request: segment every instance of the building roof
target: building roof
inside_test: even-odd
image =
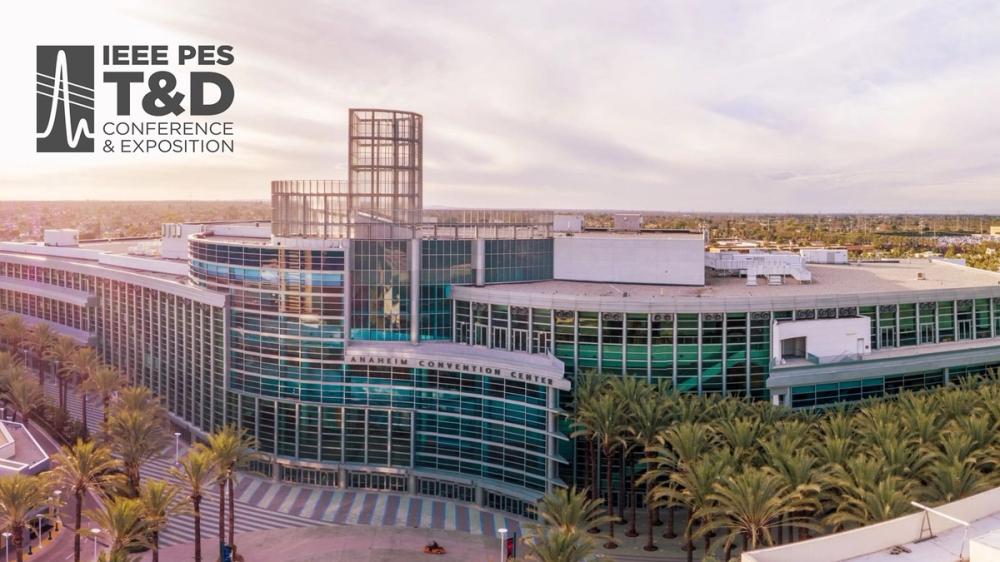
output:
[[[1000,498],[1000,487],[936,507],[928,513],[920,511],[891,520],[843,532],[821,536],[814,539],[742,553],[741,562],[798,562],[804,560],[815,562],[952,562],[959,559],[959,552],[963,553],[963,560],[969,560],[969,541],[1000,528],[1000,513],[996,510]],[[929,524],[934,536],[929,538],[924,527]],[[955,520],[970,523],[967,530]]]
[[[454,297],[503,304],[550,307],[586,305],[598,310],[636,311],[654,309],[686,311],[739,309],[746,310],[766,310],[831,306],[855,306],[861,301],[886,303],[955,298],[1000,297],[1000,274],[936,260],[902,260],[891,262],[869,262],[846,265],[808,264],[812,277],[812,283],[799,283],[789,279],[782,285],[747,286],[745,278],[706,276],[705,286],[646,285],[567,281],[550,281],[455,288]]]

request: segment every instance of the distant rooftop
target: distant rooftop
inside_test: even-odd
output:
[[[859,263],[847,265],[810,264],[809,268],[813,273],[812,283],[789,282],[776,286],[765,285],[747,286],[744,279],[736,277],[722,277],[706,276],[706,285],[702,287],[656,285],[612,284],[599,282],[553,281],[492,285],[481,290],[558,295],[645,299],[670,298],[753,297],[880,293],[884,292],[990,287],[1000,286],[1000,273],[965,267],[936,260],[906,260],[897,262]],[[919,273],[923,273],[923,279],[918,278]]]

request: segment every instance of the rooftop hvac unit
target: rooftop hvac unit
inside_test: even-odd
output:
[[[643,218],[641,214],[634,214],[618,213],[613,216],[614,231],[638,231],[642,230]]]
[[[65,247],[79,247],[79,231],[75,229],[45,229],[43,235],[44,246]]]

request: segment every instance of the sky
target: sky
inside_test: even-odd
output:
[[[763,0],[582,1],[508,0],[309,2],[179,0],[170,2],[19,2],[7,7],[0,25],[0,50],[7,78],[0,92],[0,199],[267,199],[271,179],[346,179],[348,107],[385,107],[420,112],[424,117],[424,201],[429,206],[529,208],[601,208],[675,211],[1000,213],[1000,3],[994,1],[888,0],[839,1]],[[110,44],[232,44],[236,61],[223,71],[234,82],[235,102],[225,115],[236,127],[236,152],[230,155],[35,154],[34,87],[35,45]],[[97,120],[113,119],[113,98],[98,97]]]

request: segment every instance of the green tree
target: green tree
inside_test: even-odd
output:
[[[170,468],[170,474],[188,488],[188,495],[194,519],[194,562],[202,562],[201,541],[201,505],[205,489],[211,482],[217,478],[217,467],[210,452],[201,447],[192,447],[179,461],[179,466]]]
[[[144,464],[163,456],[163,452],[170,442],[167,429],[161,417],[148,410],[114,409],[105,425],[104,436],[109,446],[122,460],[131,495],[137,494],[140,487],[141,469]]]
[[[52,471],[54,478],[60,486],[73,494],[75,501],[74,528],[74,562],[79,562],[81,553],[80,532],[82,521],[82,508],[84,497],[91,492],[105,493],[120,487],[126,481],[120,473],[121,463],[112,456],[110,449],[90,441],[77,440],[71,447],[64,446],[53,458],[54,467]]]
[[[813,502],[805,497],[804,493],[815,491],[818,487],[814,485],[788,486],[780,475],[758,468],[750,468],[727,476],[715,483],[706,503],[697,511],[696,516],[702,523],[697,532],[700,537],[722,530],[722,541],[726,561],[731,557],[731,552],[737,540],[744,539],[744,549],[752,550],[773,544],[773,533],[785,525],[795,528],[820,529],[807,514],[812,508]]]
[[[139,497],[143,510],[143,515],[148,535],[147,539],[152,551],[152,562],[159,562],[159,535],[165,528],[170,518],[177,514],[182,512],[182,508],[179,489],[175,486],[162,480],[151,479],[144,482],[141,487]]]
[[[115,368],[105,365],[101,365],[83,382],[80,388],[81,392],[94,395],[100,398],[103,408],[103,421],[106,423],[108,421],[111,397],[117,392],[122,389],[124,385],[124,381],[121,375]]]
[[[5,394],[6,398],[14,408],[16,412],[20,412],[22,416],[22,421],[25,425],[29,424],[32,415],[45,405],[46,400],[43,392],[37,381],[21,375],[11,377],[7,380]]]
[[[206,437],[205,445],[212,455],[214,460],[219,468],[219,478],[218,482],[220,495],[219,516],[220,544],[225,536],[226,497],[228,489],[228,505],[229,525],[228,544],[234,544],[235,514],[235,492],[236,468],[244,467],[253,461],[264,457],[256,451],[256,441],[243,430],[233,425],[228,425]]]
[[[80,388],[87,379],[101,366],[101,362],[95,350],[90,347],[80,347],[70,356],[68,370],[73,373],[76,378],[81,405],[83,433],[85,435],[89,434],[87,408],[87,393]]]
[[[45,506],[48,500],[49,490],[45,479],[21,474],[9,474],[0,477],[0,525],[6,531],[12,533],[11,541],[14,547],[17,561],[23,562],[24,558],[23,547],[23,538],[27,527],[35,511]]]
[[[99,528],[108,533],[111,540],[110,555],[123,554],[134,548],[148,546],[146,535],[147,530],[144,507],[140,499],[118,496],[105,496],[99,508],[86,511],[86,516]]]

